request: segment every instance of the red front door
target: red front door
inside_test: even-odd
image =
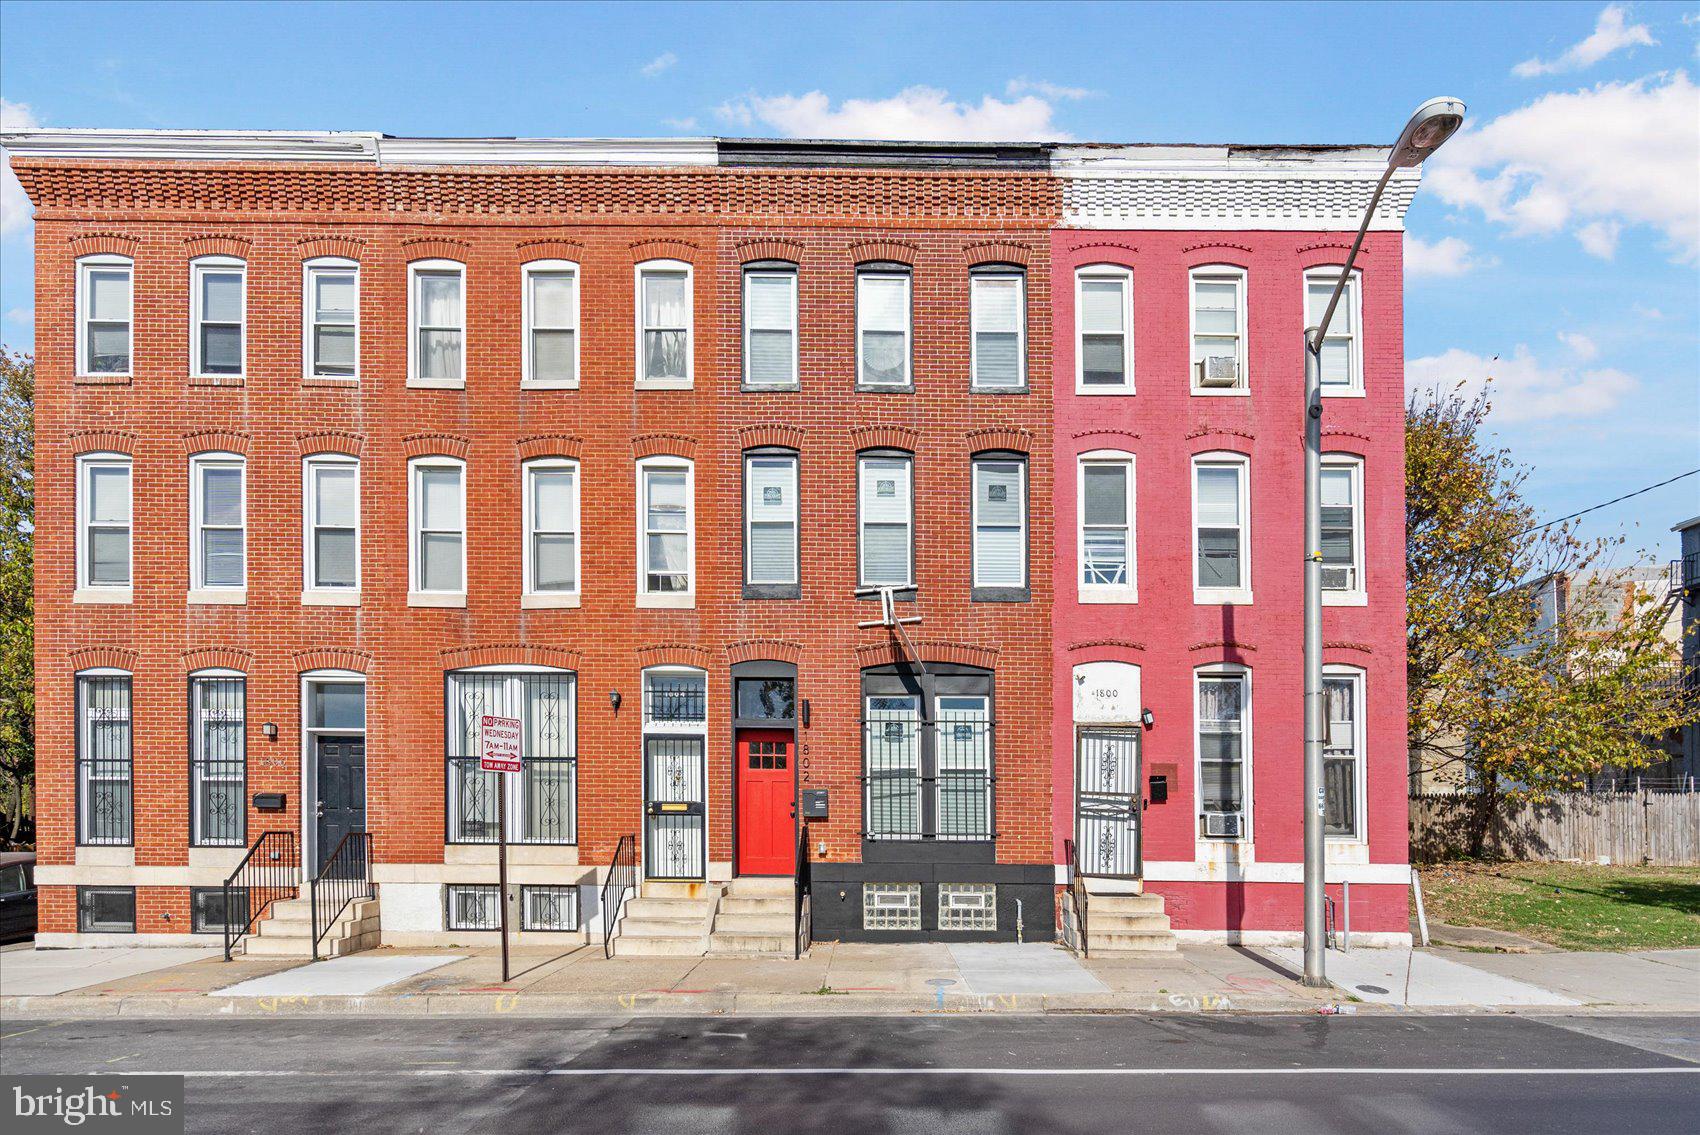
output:
[[[746,875],[790,875],[794,873],[795,845],[794,791],[795,783],[793,734],[786,730],[740,730],[736,747],[738,786],[738,873]]]

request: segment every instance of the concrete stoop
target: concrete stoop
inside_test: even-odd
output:
[[[720,903],[713,925],[708,951],[712,955],[747,955],[792,956],[795,951],[795,881],[789,877],[740,877],[732,881]]]
[[[1164,898],[1160,895],[1145,893],[1102,893],[1093,891],[1088,883],[1087,924],[1087,947],[1089,955],[1095,957],[1103,954],[1173,952],[1178,949],[1178,941],[1171,928],[1169,917],[1164,912]]]
[[[682,883],[645,881],[640,887],[639,894],[628,900],[613,941],[614,954],[618,957],[667,956],[703,956],[708,952],[711,932],[724,889],[724,883]]]
[[[239,943],[238,952],[252,956],[312,957],[313,952],[310,900],[305,897],[274,902],[267,917],[260,922],[256,932]],[[380,935],[380,915],[378,898],[353,900],[340,914],[319,944],[320,958],[338,957],[378,947]]]

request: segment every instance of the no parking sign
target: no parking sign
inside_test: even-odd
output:
[[[522,745],[521,736],[522,724],[519,718],[484,715],[480,718],[479,737],[481,770],[510,773],[522,772]]]

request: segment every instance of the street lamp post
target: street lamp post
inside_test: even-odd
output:
[[[1461,126],[1466,106],[1458,99],[1442,97],[1424,102],[1410,118],[1390,154],[1318,326],[1305,329],[1304,540],[1304,764],[1303,768],[1304,820],[1304,985],[1326,986],[1325,968],[1324,809],[1325,805],[1324,752],[1326,721],[1323,684],[1321,603],[1321,350],[1331,321],[1386,186],[1396,169],[1418,166]]]

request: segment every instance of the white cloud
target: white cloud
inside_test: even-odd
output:
[[[1454,347],[1439,355],[1405,361],[1406,388],[1446,392],[1458,387],[1469,397],[1490,386],[1493,419],[1501,423],[1528,422],[1567,417],[1583,417],[1610,411],[1639,386],[1635,378],[1619,370],[1607,368],[1580,370],[1568,367],[1544,365],[1521,343],[1509,359],[1487,358]]]
[[[25,193],[10,166],[9,158],[0,150],[0,237],[25,228],[30,222],[32,208]],[[39,122],[28,105],[0,99],[0,130],[26,129],[38,126]]]
[[[662,118],[662,123],[672,129],[683,131],[690,131],[695,129],[697,125],[697,119],[694,117]]]
[[[1614,4],[1602,9],[1592,33],[1550,61],[1531,58],[1516,65],[1512,70],[1513,75],[1525,78],[1584,69],[1618,51],[1634,46],[1652,46],[1657,44],[1646,25],[1627,23],[1627,8]]]
[[[1574,228],[1585,249],[1596,255],[1611,255],[1621,226],[1639,224],[1661,230],[1679,260],[1700,258],[1700,159],[1700,89],[1681,71],[1572,92],[1547,94],[1528,105],[1461,133],[1428,164],[1427,183],[1447,203],[1476,209],[1519,234],[1552,234]]]
[[[677,64],[678,58],[675,53],[669,51],[661,54],[640,68],[641,75],[653,78],[668,70]]]
[[[1102,92],[1088,88],[1063,86],[1043,80],[1033,80],[1024,76],[1009,80],[1006,84],[1005,95],[1013,97],[1029,94],[1035,94],[1045,98],[1059,100],[1077,100],[1101,96]]]
[[[1559,331],[1557,335],[1558,340],[1572,352],[1579,361],[1586,362],[1591,361],[1599,355],[1599,349],[1596,343],[1588,336],[1579,332],[1569,332]]]
[[[1496,262],[1493,258],[1478,255],[1470,244],[1458,237],[1446,236],[1432,243],[1407,233],[1404,248],[1404,268],[1407,276],[1422,277],[1456,277],[1481,267],[1490,267]]]
[[[4,318],[8,322],[24,327],[29,327],[33,320],[33,308],[18,307],[6,311]]]
[[[1614,221],[1595,221],[1582,226],[1576,233],[1578,241],[1586,252],[1599,258],[1608,260],[1614,258],[1621,232],[1621,223]]]
[[[1031,141],[1069,138],[1052,121],[1054,109],[1049,101],[1032,94],[1005,101],[987,94],[977,104],[953,100],[947,91],[916,85],[886,99],[844,99],[835,107],[827,94],[816,90],[802,95],[747,95],[723,104],[716,112],[723,118],[745,128],[758,126],[788,137],[957,141]]]

